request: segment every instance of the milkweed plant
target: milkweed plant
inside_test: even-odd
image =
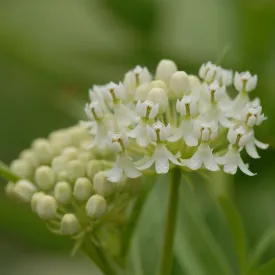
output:
[[[125,74],[123,81],[117,83],[111,82],[103,86],[95,85],[89,92],[89,99],[84,108],[87,118],[72,127],[52,132],[49,137],[35,140],[29,149],[24,150],[7,168],[2,164],[1,175],[9,180],[6,189],[7,195],[19,202],[26,202],[38,217],[44,220],[49,230],[56,234],[70,236],[75,242],[75,250],[82,249],[105,275],[123,274],[128,251],[131,247],[131,238],[139,215],[130,215],[138,210],[133,206],[135,202],[140,202],[152,184],[145,184],[144,178],[155,179],[155,175],[170,174],[170,190],[163,244],[163,250],[158,271],[162,275],[171,275],[177,207],[181,177],[202,172],[210,174],[222,170],[226,173],[234,175],[238,169],[247,176],[256,175],[242,159],[245,154],[255,159],[260,158],[257,148],[265,149],[269,146],[256,139],[255,130],[266,118],[262,111],[260,98],[250,98],[257,84],[257,75],[253,75],[249,72],[234,72],[208,62],[200,67],[198,77],[179,70],[172,60],[161,60],[157,66],[155,74],[151,74],[146,67],[137,66]]]

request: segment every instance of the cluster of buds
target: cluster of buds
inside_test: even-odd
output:
[[[254,175],[248,168],[248,164],[244,164],[240,154],[243,149],[253,158],[259,158],[256,146],[264,150],[269,146],[255,139],[254,128],[262,123],[265,119],[259,99],[250,100],[249,94],[256,88],[257,76],[252,76],[249,72],[235,73],[231,70],[224,69],[209,62],[202,65],[199,71],[199,76],[189,75],[183,71],[178,71],[176,64],[170,60],[161,60],[158,65],[154,76],[150,74],[147,68],[138,66],[125,74],[123,82],[115,83],[111,82],[102,86],[94,86],[89,93],[91,102],[86,104],[85,110],[89,121],[84,123],[90,133],[92,142],[87,146],[91,148],[98,148],[106,150],[114,154],[116,160],[112,168],[105,172],[110,182],[119,182],[126,177],[135,179],[143,174],[153,173],[162,174],[177,166],[186,172],[201,169],[216,171],[223,169],[226,173],[235,174],[238,168],[247,175]],[[228,95],[227,90],[229,86],[234,86],[238,94],[234,99]]]
[[[14,174],[18,176],[19,180],[15,182],[9,182],[6,187],[8,195],[21,202],[29,203],[31,210],[46,222],[50,230],[56,234],[67,235],[77,238],[91,232],[97,228],[98,233],[100,226],[103,221],[105,226],[109,222],[117,226],[116,222],[119,223],[123,222],[124,213],[129,202],[136,194],[137,188],[130,188],[131,182],[126,178],[118,184],[109,181],[106,175],[106,171],[112,167],[114,163],[111,157],[104,151],[91,150],[86,148],[90,140],[90,136],[86,128],[81,125],[77,125],[69,128],[56,131],[51,134],[48,139],[38,139],[34,141],[30,148],[22,152],[19,158],[11,163],[10,169]],[[134,185],[138,185],[137,180]],[[118,214],[120,218],[116,219]],[[120,196],[116,196],[119,192]]]

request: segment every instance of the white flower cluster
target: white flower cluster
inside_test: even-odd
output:
[[[10,166],[11,171],[20,178],[17,182],[8,182],[6,189],[8,194],[21,202],[30,203],[31,209],[41,218],[47,221],[49,228],[55,233],[67,235],[72,235],[81,234],[93,227],[93,222],[99,223],[104,215],[105,223],[109,223],[105,216],[111,211],[113,219],[115,215],[112,208],[116,209],[116,203],[121,199],[114,196],[116,192],[127,193],[125,185],[130,183],[125,181],[118,185],[107,180],[104,170],[108,169],[113,166],[113,161],[98,159],[107,156],[105,155],[96,156],[96,152],[84,148],[84,144],[91,138],[87,131],[83,126],[75,126],[69,128],[56,131],[51,134],[48,139],[38,139],[33,142],[31,148],[23,151],[18,159],[13,161]],[[120,212],[124,210],[120,206]]]
[[[146,68],[138,66],[125,74],[123,81],[118,83],[111,82],[103,86],[94,86],[89,93],[91,102],[86,104],[85,111],[90,121],[83,123],[88,129],[92,137],[89,147],[100,149],[107,148],[116,156],[114,166],[106,172],[109,181],[118,182],[125,177],[136,178],[145,173],[153,172],[151,168],[154,163],[156,173],[160,174],[167,173],[170,168],[177,166],[186,171],[201,169],[216,171],[222,169],[229,174],[235,174],[238,168],[247,175],[254,175],[243,161],[240,154],[243,149],[253,158],[259,158],[256,147],[265,149],[269,146],[260,142],[254,137],[254,127],[260,125],[266,118],[263,114],[259,99],[250,100],[249,93],[256,88],[257,76],[253,76],[248,72],[239,73],[224,69],[209,62],[202,65],[199,71],[199,77],[178,70],[176,64],[170,60],[161,60],[158,64],[154,78]],[[235,98],[228,96],[227,89],[233,84],[238,94]]]

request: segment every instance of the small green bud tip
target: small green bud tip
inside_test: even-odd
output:
[[[32,168],[31,166],[26,160],[22,159],[17,159],[12,162],[10,166],[11,171],[17,175],[21,178],[22,178],[26,179],[30,177],[32,173]]]
[[[64,181],[61,181],[57,183],[54,189],[54,196],[58,203],[63,204],[68,204],[71,202],[72,196],[72,188],[70,184],[68,182]]]
[[[164,81],[168,86],[170,83],[170,79],[173,74],[177,71],[177,67],[175,63],[171,60],[163,59],[158,64],[156,70],[156,79]]]
[[[91,196],[86,205],[86,215],[94,219],[98,219],[104,215],[107,211],[107,204],[105,198],[98,194]]]
[[[33,195],[36,191],[36,188],[30,181],[26,180],[19,180],[14,186],[12,190],[16,197],[23,201],[24,202],[30,202]]]
[[[40,199],[41,197],[45,195],[43,192],[37,192],[32,196],[31,201],[31,207],[33,212],[37,213],[37,203]]]
[[[63,150],[61,155],[68,161],[74,160],[78,158],[78,149],[72,146],[68,147],[67,147]]]
[[[109,196],[114,193],[114,192],[116,188],[116,184],[112,182],[108,181],[104,171],[99,171],[101,172],[96,173],[93,179],[93,183],[95,192],[100,195],[105,196]]]
[[[102,161],[98,160],[91,160],[88,164],[86,173],[87,173],[88,178],[92,180],[97,172],[104,170],[104,165]]]
[[[76,180],[74,187],[74,196],[76,199],[77,200],[81,202],[86,201],[89,199],[93,192],[93,186],[90,180],[84,177],[81,177]]]
[[[53,158],[52,162],[51,166],[52,164],[52,169],[57,173],[66,169],[68,164],[68,161],[65,156],[58,156],[54,158]]]
[[[191,84],[190,86],[188,75],[183,71],[177,71],[172,75],[171,80],[170,87],[174,94],[175,94],[176,98],[180,98],[184,95],[187,95],[191,93]]]
[[[52,157],[53,159],[54,151],[48,140],[44,139],[36,139],[32,145],[33,151],[34,149],[35,156],[41,164],[50,164]]]
[[[61,232],[65,235],[74,235],[80,232],[80,224],[78,220],[74,214],[65,214],[62,218],[61,222],[60,227]]]
[[[36,168],[39,164],[39,162],[35,155],[35,154],[32,149],[27,149],[23,151],[22,151],[20,155],[20,157],[21,159],[26,161],[28,163],[34,168]]]
[[[37,168],[35,172],[35,180],[38,186],[43,190],[48,190],[52,189],[55,183],[55,175],[54,171],[51,167],[47,166],[41,166]]]
[[[72,181],[76,181],[77,179],[77,178],[85,176],[85,172],[86,168],[84,164],[79,160],[73,160],[68,163],[67,171],[68,175],[70,180]]]
[[[160,88],[152,88],[149,93],[147,99],[151,101],[156,104],[159,104],[159,113],[161,113],[165,112],[167,108],[169,103],[168,102],[168,98],[167,94],[164,89]]]
[[[36,204],[36,211],[40,218],[41,218],[45,220],[49,220],[54,219],[57,213],[57,203],[55,198],[49,195],[45,195],[38,198]]]

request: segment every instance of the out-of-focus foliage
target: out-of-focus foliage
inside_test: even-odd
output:
[[[220,213],[216,198],[221,194],[233,197],[241,214],[247,236],[248,251],[257,246],[263,232],[275,224],[275,175],[273,171],[275,164],[275,113],[274,109],[275,95],[274,89],[275,53],[275,5],[273,0],[136,0],[132,1],[114,0],[50,0],[46,1],[38,0],[2,0],[0,4],[0,145],[0,159],[9,162],[35,138],[45,136],[54,129],[71,125],[82,115],[81,103],[87,96],[87,89],[94,83],[100,84],[121,79],[125,72],[137,64],[147,65],[152,71],[160,58],[173,58],[180,68],[190,73],[197,71],[201,63],[209,60],[216,61],[227,47],[230,51],[223,60],[223,66],[241,70],[249,70],[259,75],[259,85],[254,95],[260,95],[265,112],[269,119],[258,130],[257,135],[262,141],[272,144],[268,152],[261,152],[262,159],[252,164],[252,170],[259,174],[251,179],[239,173],[234,182],[232,178],[215,177],[211,183],[206,183],[197,177],[195,194],[187,186],[183,187],[178,235],[175,250],[176,256],[174,274],[227,274],[228,270],[237,271],[237,259],[230,235]],[[51,235],[39,220],[29,210],[6,199],[3,191],[0,191],[0,274],[16,274],[25,268],[28,274],[38,274],[33,263],[37,261],[46,274],[67,274],[69,261],[52,259],[56,253],[68,254],[72,244],[65,239]],[[146,266],[146,274],[154,274],[159,254],[155,253],[160,246],[167,191],[164,178],[155,188],[146,206],[149,211],[144,211],[141,221],[142,226],[134,241],[133,257],[136,271]],[[275,257],[275,245],[270,245],[260,260],[265,263]],[[260,274],[270,274],[270,263],[261,269]],[[143,253],[145,262],[136,261],[138,253]],[[86,264],[81,262],[84,271]]]

